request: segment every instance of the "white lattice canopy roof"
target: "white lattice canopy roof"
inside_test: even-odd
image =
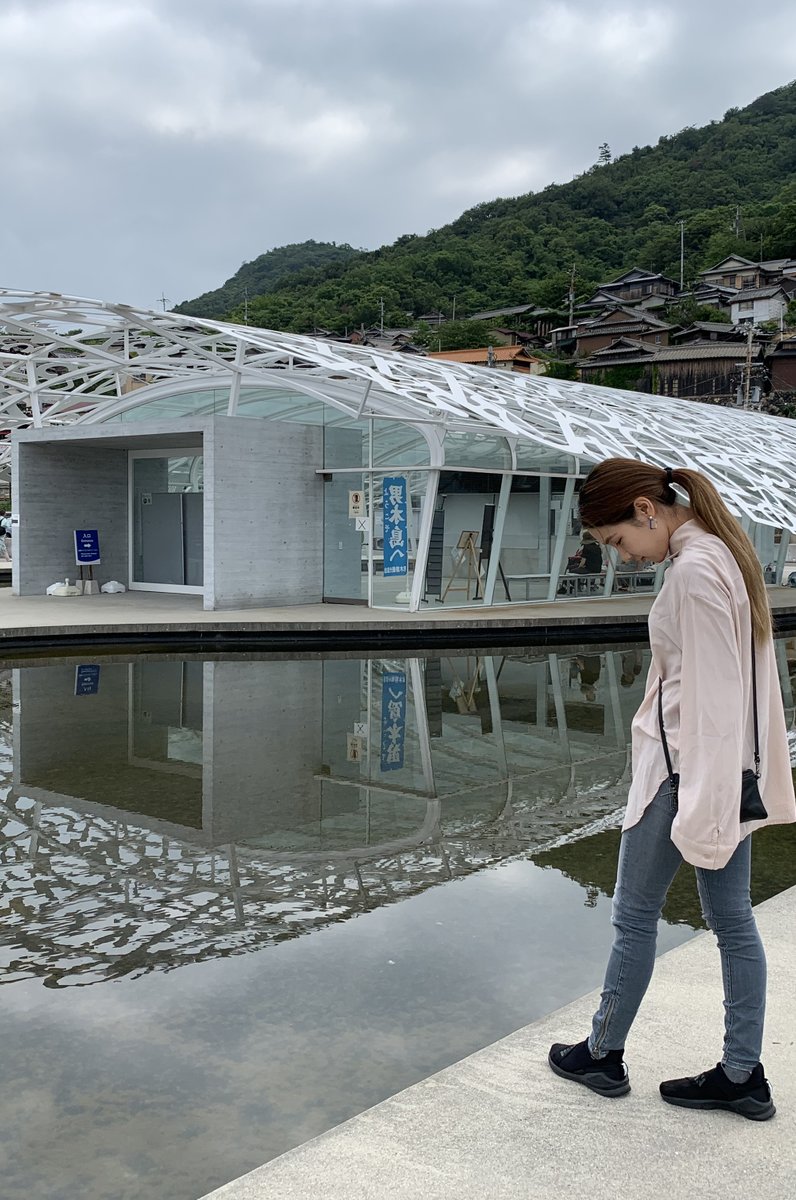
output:
[[[129,306],[55,294],[0,289],[0,430],[84,422],[152,420],[209,413],[350,425],[374,418],[391,431],[396,451],[413,438],[427,446],[427,465],[567,474],[582,473],[592,464],[612,455],[635,456],[660,465],[685,466],[704,471],[718,485],[732,510],[759,523],[796,529],[796,421],[694,402],[481,368],[167,313],[135,310]],[[0,448],[0,466],[8,464],[8,447]]]

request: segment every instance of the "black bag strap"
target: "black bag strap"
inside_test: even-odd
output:
[[[658,700],[658,717],[663,749],[670,781],[674,781],[674,773],[667,740],[665,733],[663,718],[662,685],[662,679],[659,679]]]
[[[754,635],[752,631],[751,646],[753,707],[754,745],[755,777],[759,778],[760,770],[759,732],[756,669],[756,656]],[[659,679],[658,700],[658,719],[663,749],[670,780],[675,778],[663,721],[662,679]]]
[[[759,740],[757,687],[756,676],[756,663],[755,652],[754,631],[751,638],[752,661],[752,679],[753,701],[754,743],[754,752],[755,774],[758,779],[760,775],[760,763]]]

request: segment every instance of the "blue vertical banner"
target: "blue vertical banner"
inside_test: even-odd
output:
[[[398,770],[403,767],[406,724],[407,680],[405,672],[392,672],[383,674],[382,681],[381,750],[380,766],[382,771]]]
[[[383,525],[384,533],[383,572],[384,576],[405,576],[408,572],[408,492],[406,477],[385,477],[383,481]]]

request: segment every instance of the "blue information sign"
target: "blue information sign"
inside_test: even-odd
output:
[[[381,771],[399,770],[404,766],[404,755],[407,681],[405,672],[392,672],[383,674],[382,683],[381,752]]]
[[[81,664],[76,667],[74,692],[75,696],[96,695],[99,689],[100,675],[100,665],[90,664]]]
[[[100,552],[98,530],[90,530],[80,529],[74,531],[75,551],[75,560],[77,565],[96,565],[100,563]]]
[[[384,533],[383,572],[384,576],[405,576],[408,572],[408,491],[406,477],[385,477],[383,483],[383,523]]]

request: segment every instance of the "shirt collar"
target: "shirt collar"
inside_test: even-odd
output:
[[[670,557],[673,558],[679,555],[683,549],[693,541],[708,534],[708,533],[696,518],[690,518],[675,530],[670,537],[669,545]]]

